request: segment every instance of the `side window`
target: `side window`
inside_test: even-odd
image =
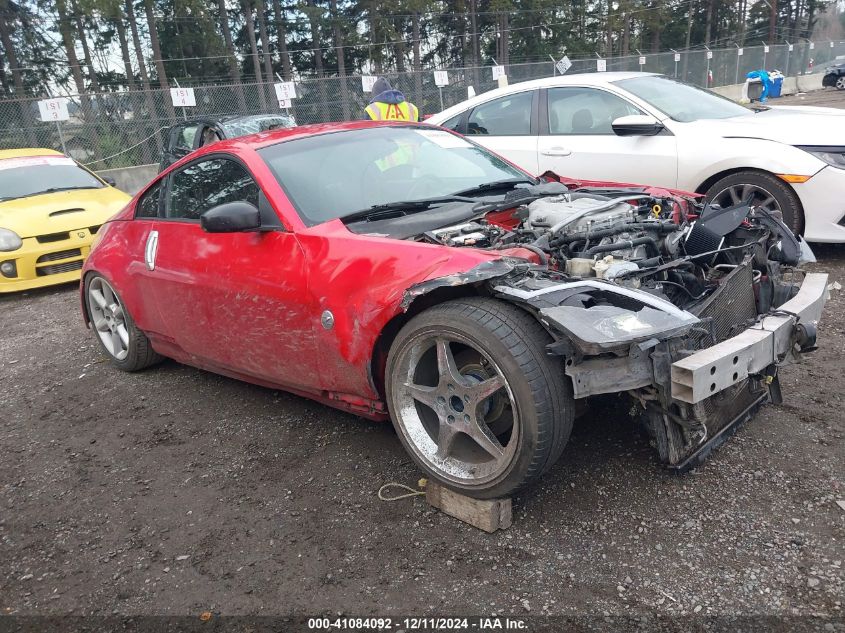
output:
[[[259,201],[259,188],[248,172],[238,163],[232,160],[217,158],[194,163],[172,174],[166,210],[166,217],[176,219],[198,220],[204,212],[220,204],[237,201],[247,201],[258,207]]]
[[[478,106],[473,110],[468,120],[467,129],[468,134],[480,134],[496,136],[526,136],[530,134],[530,126],[533,91],[526,91],[499,98]]]
[[[193,152],[196,135],[199,129],[199,124],[190,124],[181,126],[176,130],[175,137],[173,140],[173,149],[188,152]]]
[[[160,202],[160,196],[162,188],[162,181],[161,180],[142,195],[137,204],[135,214],[135,218],[155,218],[159,216]]]
[[[612,121],[622,116],[644,114],[639,109],[620,97],[599,89],[574,87],[563,87],[548,89],[548,104],[549,130],[551,135],[613,135]]]
[[[461,121],[463,117],[464,113],[462,112],[456,116],[449,119],[441,124],[442,127],[458,132],[462,132],[459,128]]]

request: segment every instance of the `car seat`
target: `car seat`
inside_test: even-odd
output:
[[[572,121],[572,134],[589,134],[593,128],[593,116],[589,109],[580,109],[573,114]]]

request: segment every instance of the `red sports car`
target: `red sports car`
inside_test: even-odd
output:
[[[146,368],[164,357],[265,386],[291,391],[373,419],[392,419],[402,444],[423,470],[448,486],[481,499],[507,495],[537,478],[559,458],[572,427],[576,399],[617,392],[629,394],[663,461],[678,470],[696,463],[761,404],[780,397],[776,368],[796,354],[811,349],[826,293],[826,275],[796,272],[803,245],[777,217],[748,205],[702,208],[693,195],[639,186],[564,181],[550,173],[537,179],[456,133],[423,124],[357,122],[285,129],[222,142],[190,154],[158,176],[100,231],[83,273],[82,300],[85,320],[116,367],[129,371]]]

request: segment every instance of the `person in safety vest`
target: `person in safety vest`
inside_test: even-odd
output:
[[[419,109],[410,102],[406,101],[404,95],[399,90],[394,90],[387,79],[383,77],[379,77],[374,84],[372,90],[372,97],[369,104],[365,109],[365,119],[376,120],[420,121]]]

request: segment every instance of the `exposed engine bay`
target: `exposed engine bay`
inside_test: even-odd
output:
[[[410,229],[419,216],[377,222],[386,234],[405,231],[403,238],[447,246],[502,252],[502,258],[480,265],[465,274],[430,280],[408,290],[406,304],[438,287],[473,285],[477,291],[513,302],[534,313],[555,340],[546,351],[562,358],[576,399],[611,393],[629,395],[663,462],[679,472],[694,467],[764,403],[781,400],[777,368],[815,347],[816,325],[827,295],[825,274],[803,272],[797,266],[810,251],[777,215],[745,203],[728,208],[703,205],[698,196],[648,187],[566,185],[548,173],[540,184],[512,188],[505,196],[424,213],[431,226],[415,232]],[[455,222],[442,221],[451,213],[465,219]]]
[[[663,195],[606,188],[568,188],[560,183],[546,183],[537,187],[513,190],[484,217],[428,231],[417,238],[448,246],[493,249],[527,248],[536,254],[542,264],[569,277],[602,279],[659,296],[684,309],[692,309],[719,288],[726,277],[747,260],[753,269],[754,292],[761,314],[787,299],[792,286],[782,287],[778,284],[778,265],[795,266],[803,250],[799,241],[780,219],[762,210],[744,204],[730,208],[706,207],[695,199],[667,192]],[[505,207],[511,207],[511,218],[501,215]]]

